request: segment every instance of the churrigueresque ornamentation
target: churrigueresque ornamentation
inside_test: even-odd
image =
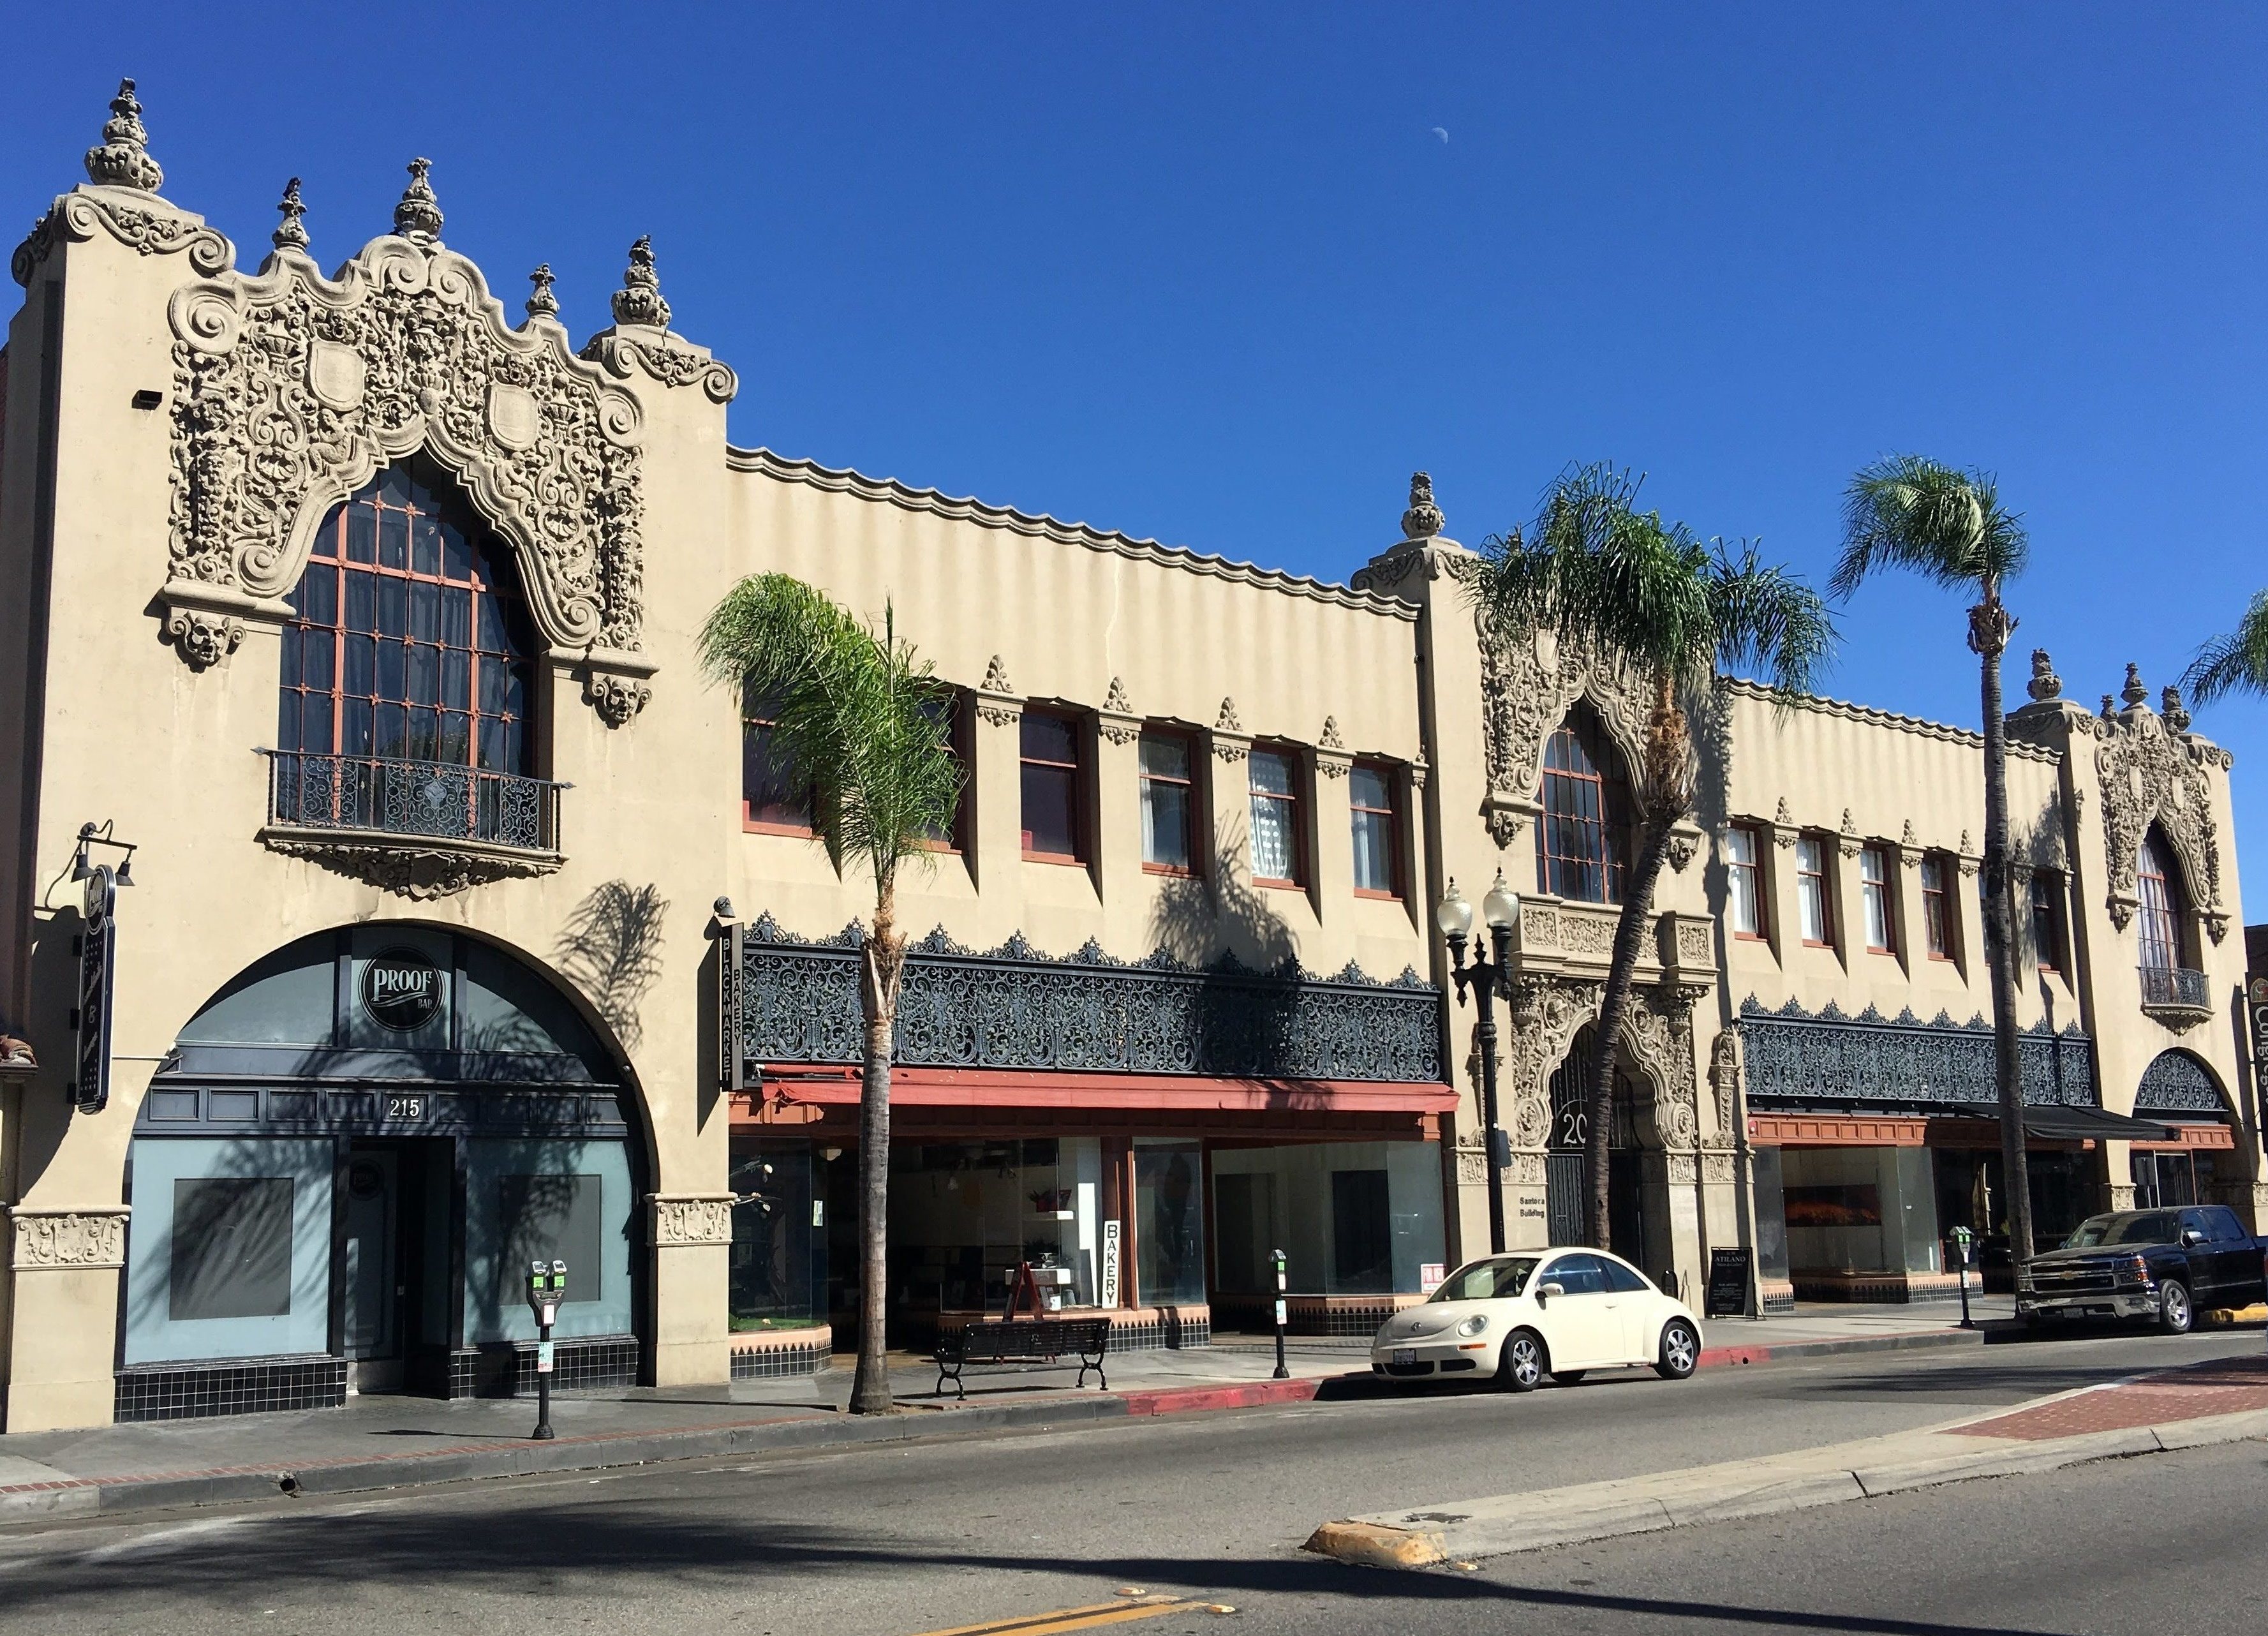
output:
[[[141,107],[136,96],[136,81],[122,77],[117,94],[110,104],[111,116],[103,128],[101,144],[85,152],[85,166],[89,180],[95,184],[155,193],[164,181],[163,170],[147,151],[148,134],[141,119]]]

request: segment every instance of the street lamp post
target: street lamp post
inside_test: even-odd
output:
[[[1452,974],[1461,1006],[1472,991],[1478,1008],[1475,1033],[1480,1059],[1488,1185],[1488,1204],[1491,1254],[1503,1254],[1506,1245],[1501,1175],[1509,1160],[1509,1139],[1498,1122],[1494,1001],[1498,993],[1508,995],[1504,978],[1512,934],[1520,919],[1520,900],[1506,883],[1500,868],[1482,907],[1491,947],[1476,951],[1469,965],[1465,954],[1471,930],[1474,911],[1452,879],[1434,916],[1452,954]]]

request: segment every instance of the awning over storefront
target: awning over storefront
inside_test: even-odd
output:
[[[891,1074],[891,1101],[894,1106],[946,1108],[1031,1108],[1432,1114],[1453,1112],[1460,1103],[1457,1091],[1445,1084],[1095,1073],[900,1068]],[[806,1105],[856,1105],[862,1088],[858,1069],[797,1065],[762,1070],[762,1097]]]
[[[2161,1142],[2176,1139],[2175,1133],[2164,1125],[2096,1109],[2072,1106],[2036,1106],[2025,1109],[2024,1125],[2028,1136],[2044,1140],[2113,1140]]]

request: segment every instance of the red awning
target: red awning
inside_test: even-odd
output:
[[[1459,1094],[1448,1085],[1022,1071],[896,1068],[890,1076],[893,1105],[946,1108],[1027,1108],[1436,1114],[1454,1111]],[[768,1064],[762,1070],[760,1096],[807,1105],[856,1104],[862,1083],[857,1068]]]

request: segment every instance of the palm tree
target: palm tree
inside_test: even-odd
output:
[[[1981,906],[1993,1012],[1995,1069],[2013,1264],[2019,1266],[2033,1253],[2031,1207],[2024,1144],[2021,1080],[2015,1013],[2014,931],[2007,869],[2008,814],[2000,660],[2016,623],[2001,601],[2002,588],[2027,565],[2029,542],[2020,516],[2000,505],[1993,475],[1977,470],[1961,471],[1919,456],[1897,454],[1858,471],[1845,491],[1843,548],[1829,588],[1837,598],[1846,598],[1877,568],[1906,568],[1948,589],[1974,590],[1979,599],[1969,610],[1968,645],[1980,659],[1985,795]]]
[[[1608,1248],[1613,1061],[1658,881],[1676,823],[1694,807],[1697,768],[1686,704],[1703,696],[1719,667],[1760,667],[1784,697],[1809,689],[1829,660],[1836,635],[1820,595],[1778,566],[1764,564],[1754,546],[1702,541],[1683,525],[1635,509],[1639,480],[1605,463],[1572,468],[1556,480],[1530,532],[1486,541],[1473,594],[1499,630],[1518,640],[1543,628],[1630,664],[1646,681],[1653,696],[1644,742],[1632,778],[1639,834],[1616,928],[1595,1039],[1586,1147],[1589,1187],[1588,1237]]]
[[[962,779],[951,750],[932,665],[896,637],[888,607],[879,630],[792,576],[772,573],[742,578],[711,612],[699,637],[700,667],[711,682],[767,701],[774,750],[785,770],[814,789],[815,832],[843,861],[864,864],[874,879],[875,909],[861,949],[860,1000],[865,1033],[860,1122],[861,1246],[859,1338],[850,1409],[853,1413],[888,1411],[892,1406],[885,1345],[890,1076],[895,1014],[905,957],[905,939],[896,927],[895,887],[902,866],[930,862],[926,841],[951,823]]]
[[[2201,646],[2181,682],[2193,705],[2202,706],[2238,692],[2268,697],[2268,590],[2255,593],[2234,633],[2214,637]]]

